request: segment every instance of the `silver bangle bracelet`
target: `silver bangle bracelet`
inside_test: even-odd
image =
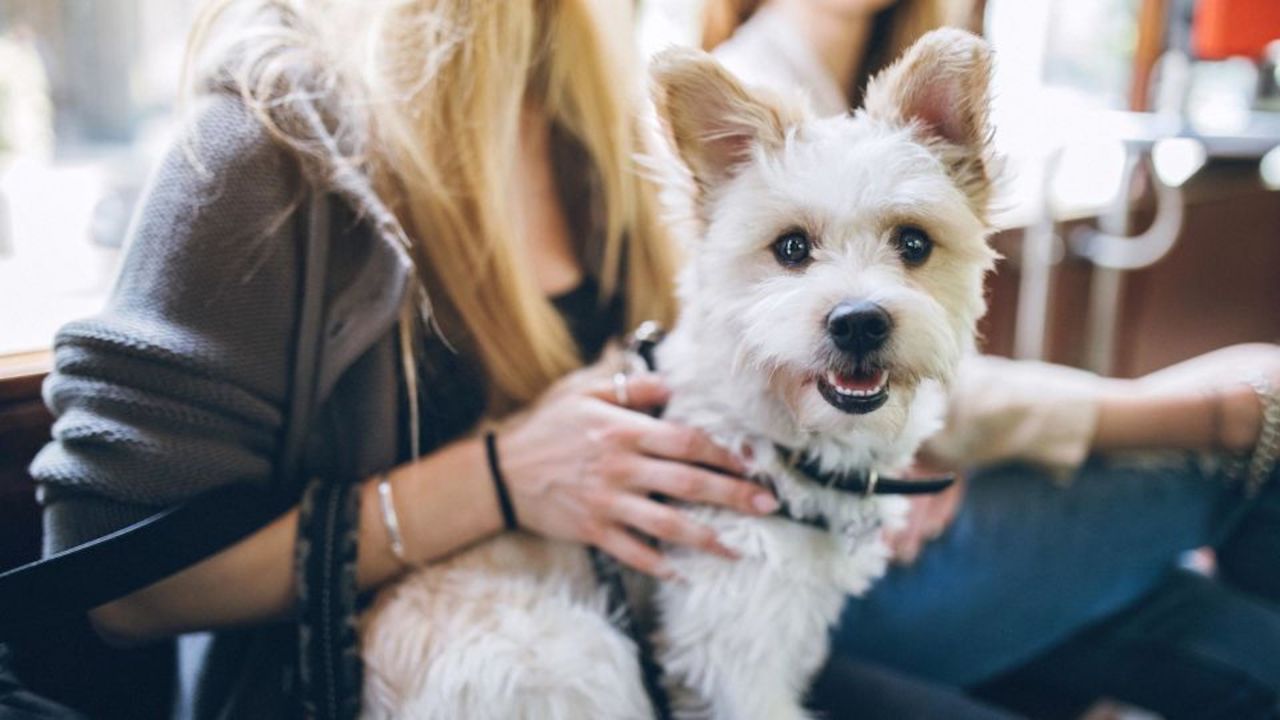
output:
[[[1250,381],[1251,386],[1257,395],[1260,405],[1261,420],[1258,437],[1253,451],[1248,462],[1244,488],[1247,497],[1256,497],[1274,471],[1280,455],[1280,392],[1265,378],[1259,377]]]
[[[393,555],[405,565],[409,565],[401,532],[399,520],[395,508],[391,485],[388,476],[382,475],[377,484],[382,519],[388,535],[390,549]]]

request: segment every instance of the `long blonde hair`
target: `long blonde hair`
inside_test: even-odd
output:
[[[897,0],[874,14],[865,52],[857,75],[853,80],[853,87],[845,89],[846,95],[854,106],[860,103],[862,94],[870,78],[902,54],[914,41],[927,32],[943,25],[947,19],[942,0]],[[765,0],[705,0],[701,42],[703,49],[709,51],[728,39],[763,6]]]
[[[580,262],[598,271],[602,300],[621,293],[630,325],[651,318],[670,323],[674,316],[674,251],[659,220],[655,189],[637,173],[634,159],[642,150],[638,109],[641,101],[627,3],[601,0],[251,0],[249,30],[237,29],[231,50],[218,52],[221,81],[237,89],[275,135],[298,150],[328,182],[363,200],[361,210],[398,239],[415,266],[435,323],[451,345],[475,356],[484,371],[493,413],[527,402],[582,361],[563,321],[536,283],[522,252],[511,186],[521,107],[528,100],[541,106],[554,127],[553,142],[574,144],[583,167],[556,169],[589,177],[601,239],[577,246]],[[208,49],[214,26],[238,0],[219,0],[206,9],[193,34],[189,59]]]

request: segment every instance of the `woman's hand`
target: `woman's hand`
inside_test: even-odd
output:
[[[648,497],[653,493],[684,501],[714,505],[753,515],[767,514],[777,509],[777,501],[767,490],[737,477],[746,470],[741,461],[698,431],[642,413],[665,404],[669,393],[657,375],[632,375],[621,392],[610,379],[588,369],[570,376],[553,387],[538,404],[503,424],[497,438],[501,466],[519,521],[524,528],[546,536],[577,541],[596,546],[631,567],[656,576],[669,577],[672,573],[660,553],[635,536],[636,532],[671,543],[690,546],[732,558],[736,555],[720,543],[713,530],[688,518],[682,511]]]
[[[964,478],[958,476],[953,485],[936,494],[913,496],[909,499],[910,507],[906,526],[886,533],[885,539],[890,548],[894,562],[905,565],[913,563],[927,544],[941,536],[953,521],[962,503],[965,489]],[[919,460],[907,473],[907,477],[923,477],[936,476],[945,473],[938,466]]]

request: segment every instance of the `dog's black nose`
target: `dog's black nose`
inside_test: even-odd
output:
[[[827,318],[827,330],[834,344],[842,351],[862,354],[881,348],[890,335],[893,325],[890,315],[880,306],[870,301],[861,302],[842,302],[831,311]]]

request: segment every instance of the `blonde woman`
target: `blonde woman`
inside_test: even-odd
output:
[[[1274,718],[1280,703],[1280,611],[1274,560],[1280,553],[1280,485],[1262,411],[1278,402],[1280,347],[1259,344],[1227,348],[1133,381],[1105,380],[1071,368],[990,357],[973,357],[961,371],[952,393],[947,426],[924,448],[933,463],[980,468],[960,492],[917,503],[909,530],[892,539],[905,566],[896,569],[864,599],[851,602],[836,640],[837,656],[940,687],[975,688],[1035,715],[1068,716],[1099,697],[1122,698],[1171,718]],[[704,42],[733,71],[748,81],[806,95],[818,112],[836,115],[858,105],[867,79],[917,34],[942,21],[943,3],[931,0],[708,0]],[[1217,550],[1219,573],[1215,581],[1177,568],[1180,553],[1208,544]],[[1239,473],[1208,471],[1223,454],[1259,458],[1256,492],[1240,492],[1250,481]],[[1091,453],[1162,450],[1158,462],[1088,459]],[[1209,465],[1196,462],[1192,451],[1209,455]]]
[[[329,547],[346,548],[350,583],[322,599],[353,606],[355,595],[509,527],[597,546],[631,567],[661,575],[664,559],[639,536],[725,553],[712,533],[649,497],[654,493],[761,514],[777,509],[771,494],[736,477],[740,463],[701,435],[649,416],[666,392],[655,376],[615,380],[608,362],[592,366],[605,344],[645,319],[672,319],[673,254],[655,214],[654,192],[632,167],[640,145],[635,113],[642,94],[625,4],[602,0],[266,0],[218,4],[207,11],[193,39],[199,83],[190,126],[157,171],[139,211],[118,285],[101,315],[63,327],[47,392],[58,424],[31,471],[42,487],[48,553],[86,542],[215,487],[267,485],[288,423],[290,356],[302,302],[305,238],[323,224],[331,228],[323,303],[325,313],[304,477],[285,479],[294,501],[335,482],[353,490],[327,496],[323,514],[305,502],[228,549],[91,613],[98,630],[117,641],[136,644],[197,630],[214,632],[200,657],[193,717],[287,717],[287,687],[333,681],[314,668],[297,674],[294,654],[309,654],[319,629],[303,633],[301,650],[290,619],[307,596],[330,592],[296,572]],[[494,475],[476,426],[494,426],[502,476]],[[338,709],[308,707],[308,715],[349,716],[359,697],[337,696]],[[319,192],[333,198],[317,213],[307,198]]]
[[[755,82],[807,93],[816,111],[831,115],[859,105],[867,80],[894,60],[925,32],[943,25],[947,15],[942,0],[760,0],[706,0],[701,44],[737,73]]]

